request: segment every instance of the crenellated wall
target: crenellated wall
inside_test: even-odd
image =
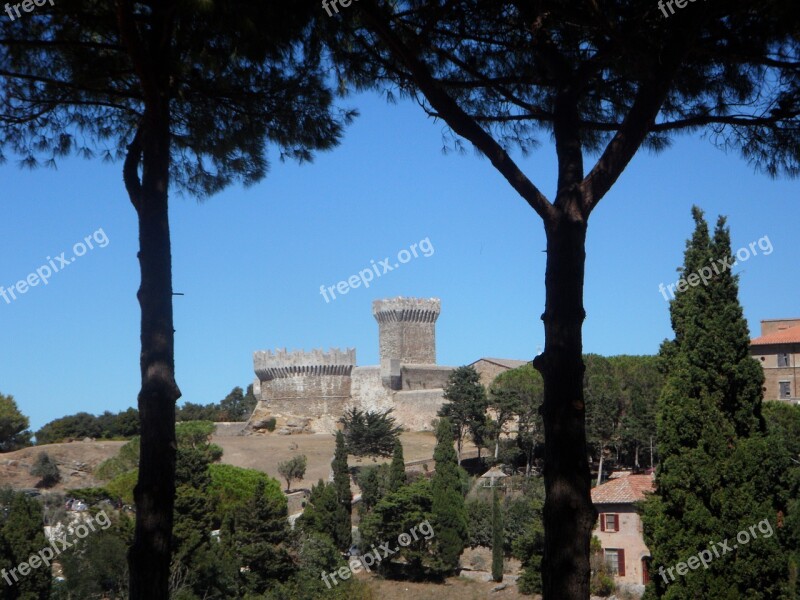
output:
[[[320,350],[288,352],[283,350],[254,353],[254,370],[260,382],[262,408],[268,408],[271,413],[286,415],[301,415],[307,417],[318,418],[327,414],[341,414],[351,394],[351,372],[355,364],[355,349],[332,349],[327,352]]]

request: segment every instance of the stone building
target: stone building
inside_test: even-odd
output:
[[[651,554],[644,541],[641,517],[636,507],[637,503],[645,499],[646,494],[654,492],[653,475],[623,474],[591,490],[592,501],[598,513],[598,520],[593,533],[599,540],[607,563],[617,585],[639,596],[643,593],[645,584],[649,581],[648,565]]]
[[[773,319],[761,321],[761,336],[751,340],[750,354],[761,363],[765,375],[764,392],[764,400],[780,400],[795,403],[800,403],[800,393],[798,389],[798,383],[797,364],[800,357],[800,319]]]
[[[443,402],[443,389],[453,368],[436,365],[436,346],[435,325],[441,310],[440,299],[404,298],[374,300],[372,313],[380,328],[378,337],[380,365],[357,366],[355,349],[339,349],[303,351],[262,351],[254,353],[254,392],[259,401],[245,428],[246,432],[263,430],[265,421],[275,416],[280,433],[335,431],[338,420],[346,410],[354,406],[364,410],[382,411],[391,408],[399,425],[414,431],[433,429],[431,423]]]
[[[468,365],[473,367],[480,376],[480,381],[488,391],[491,384],[497,376],[504,372],[518,368],[532,362],[523,360],[494,358],[482,358]]]

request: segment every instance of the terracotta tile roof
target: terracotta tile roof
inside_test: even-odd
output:
[[[623,504],[632,503],[645,499],[645,493],[654,492],[654,487],[652,475],[629,475],[629,476],[613,479],[591,490],[592,503],[597,504]]]
[[[800,325],[780,330],[761,336],[751,340],[751,345],[785,344],[800,343]]]

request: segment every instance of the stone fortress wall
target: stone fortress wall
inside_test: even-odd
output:
[[[431,430],[431,424],[443,402],[443,388],[454,367],[436,366],[435,327],[441,308],[439,299],[407,298],[399,297],[373,301],[373,315],[378,323],[380,365],[356,367],[355,349],[313,350],[309,352],[280,350],[254,353],[254,390],[259,402],[245,429],[245,433],[265,431],[264,425],[269,417],[276,417],[278,433],[332,432],[345,410],[356,407],[362,410],[383,411],[391,408],[398,423],[409,430]]]

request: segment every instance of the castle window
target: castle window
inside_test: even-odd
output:
[[[790,367],[790,360],[789,353],[778,353],[777,358],[777,367]]]
[[[780,398],[786,399],[791,398],[791,384],[788,380],[779,382],[780,392]]]

